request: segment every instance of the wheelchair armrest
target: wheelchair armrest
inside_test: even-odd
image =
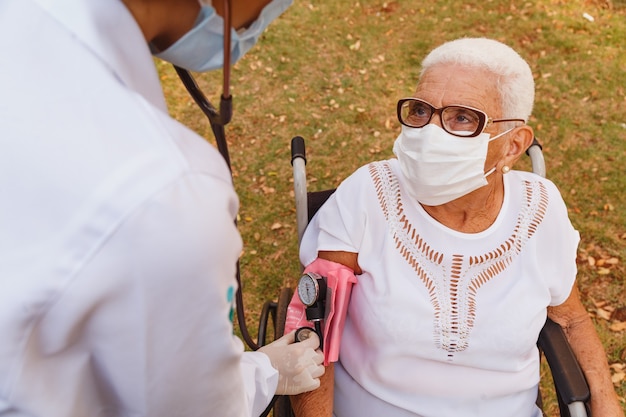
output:
[[[587,402],[590,398],[590,392],[587,382],[562,329],[562,327],[548,318],[541,332],[537,343],[539,347],[543,352],[550,367],[557,392],[564,403],[568,405],[577,402]]]

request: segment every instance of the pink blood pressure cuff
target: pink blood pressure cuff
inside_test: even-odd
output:
[[[326,367],[329,363],[338,361],[340,345],[352,287],[357,282],[357,278],[352,270],[344,265],[319,258],[306,267],[304,273],[314,272],[326,278],[327,285],[326,306],[323,331],[324,349],[324,364]],[[312,327],[312,322],[307,320],[305,311],[306,307],[300,300],[296,291],[288,307],[285,328],[285,334],[301,327]]]

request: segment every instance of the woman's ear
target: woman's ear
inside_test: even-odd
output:
[[[504,165],[511,167],[523,154],[531,145],[534,137],[533,129],[529,125],[524,125],[517,128],[510,133],[512,133],[508,142],[509,145],[504,157]]]

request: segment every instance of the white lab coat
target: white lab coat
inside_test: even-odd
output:
[[[236,287],[235,266],[242,244],[234,223],[238,205],[227,167],[218,152],[199,136],[169,117],[153,60],[139,27],[120,0],[0,0],[0,416],[65,417],[110,416],[256,416],[266,407],[276,388],[278,376],[265,354],[244,351],[242,342],[234,336],[231,318]]]

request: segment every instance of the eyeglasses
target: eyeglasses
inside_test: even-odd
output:
[[[483,111],[470,107],[458,105],[445,106],[441,108],[437,108],[425,101],[414,98],[405,98],[398,101],[397,108],[397,115],[400,122],[407,127],[420,128],[429,124],[434,114],[439,114],[441,121],[442,128],[447,132],[453,135],[461,137],[475,137],[484,131],[486,127],[493,123],[500,122],[526,122],[522,119],[490,119]]]

